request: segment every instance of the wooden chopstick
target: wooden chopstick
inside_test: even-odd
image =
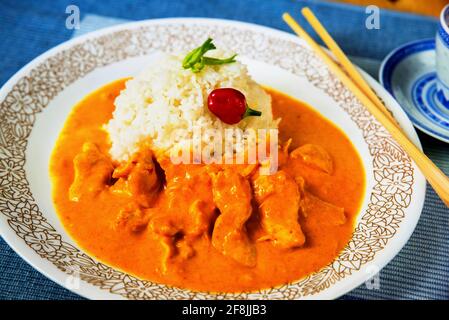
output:
[[[334,40],[314,14],[308,7],[305,7],[300,11],[312,27],[331,51],[348,74],[360,88],[392,122],[399,126],[396,120],[389,111],[383,104],[379,98],[364,79],[360,73],[351,62],[339,46]]]
[[[295,33],[307,42],[317,55],[321,57],[328,66],[332,72],[334,72],[345,85],[365,106],[376,119],[384,126],[407,153],[416,163],[429,183],[445,204],[449,207],[449,179],[424,153],[419,150],[397,126],[394,122],[389,119],[376,105],[359,87],[337,64],[308,34],[288,13],[283,13],[283,20],[290,26]]]

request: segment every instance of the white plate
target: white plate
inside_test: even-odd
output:
[[[12,248],[35,268],[56,282],[85,297],[97,299],[158,299],[215,298],[260,299],[335,298],[358,286],[371,277],[395,256],[408,240],[416,225],[422,209],[425,192],[425,180],[415,165],[385,130],[367,111],[301,40],[290,34],[260,26],[230,21],[206,19],[163,19],[130,23],[91,33],[58,46],[32,61],[9,80],[0,91],[0,229],[3,237]],[[350,138],[360,154],[365,165],[367,186],[365,196],[352,239],[335,261],[318,272],[290,284],[264,291],[236,294],[217,294],[205,292],[193,292],[137,279],[100,263],[80,250],[64,231],[52,205],[48,172],[49,157],[57,136],[72,106],[89,92],[115,79],[133,75],[159,51],[174,51],[185,50],[202,41],[210,35],[220,47],[226,47],[239,53],[239,57],[248,64],[250,72],[258,82],[278,89],[307,102],[342,129]],[[372,86],[391,109],[406,132],[416,144],[420,146],[416,133],[406,115],[390,95],[370,77],[365,75]]]

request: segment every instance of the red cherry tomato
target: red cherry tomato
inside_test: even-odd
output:
[[[248,116],[260,116],[261,112],[252,109],[248,107],[244,94],[237,90],[232,88],[220,88],[214,90],[209,94],[208,99],[208,106],[209,110],[221,120],[225,123],[230,124],[235,124],[239,122],[244,118]]]

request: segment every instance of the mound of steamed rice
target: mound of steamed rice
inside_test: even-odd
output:
[[[276,129],[278,121],[273,120],[271,105],[271,97],[249,75],[246,66],[239,62],[217,66],[206,66],[201,72],[197,73],[182,68],[182,62],[183,56],[164,54],[153,62],[136,77],[127,81],[126,87],[115,100],[115,109],[113,117],[105,127],[109,134],[111,145],[110,153],[113,159],[120,161],[128,159],[144,143],[149,144],[152,149],[158,153],[168,153],[172,150],[191,148],[195,128],[208,129],[214,129],[224,133],[225,128],[254,129]],[[207,96],[213,89],[225,87],[235,88],[244,94],[250,107],[262,112],[261,117],[247,117],[235,125],[226,125],[207,109]],[[228,57],[229,54],[214,50],[206,55],[221,58]],[[201,135],[201,144],[206,144],[208,139],[207,135]],[[235,152],[241,151],[238,145]],[[184,133],[180,138],[179,131]]]

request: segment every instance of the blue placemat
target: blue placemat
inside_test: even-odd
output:
[[[18,69],[35,57],[61,42],[86,32],[125,21],[167,17],[208,17],[238,20],[255,23],[289,31],[279,16],[286,10],[299,16],[299,9],[307,4],[323,21],[346,52],[363,67],[375,75],[380,60],[392,49],[408,41],[434,36],[437,24],[436,19],[381,10],[380,30],[366,30],[365,25],[365,8],[318,1],[258,0],[212,0],[199,2],[195,0],[175,1],[74,1],[29,1],[1,0],[0,5],[0,50],[2,57],[0,68],[0,86],[13,75]],[[449,211],[438,198],[432,189],[428,188],[424,210],[413,236],[397,257],[380,271],[380,289],[368,290],[364,284],[341,298],[346,299],[449,299]],[[0,238],[0,299],[79,299],[80,297],[52,282],[36,271],[19,257]],[[425,135],[420,134],[424,150],[437,165],[449,175],[449,146]],[[74,32],[65,28],[66,7],[73,4],[79,7],[82,20],[81,29]]]

